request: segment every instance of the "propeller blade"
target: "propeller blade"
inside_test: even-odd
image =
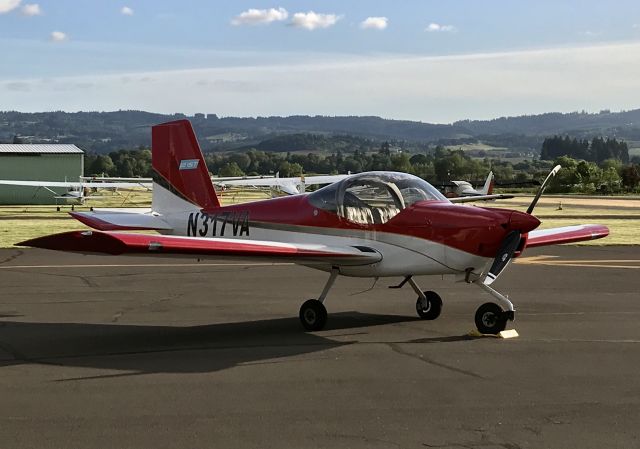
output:
[[[483,282],[486,285],[493,283],[508,264],[519,245],[521,240],[521,235],[519,231],[515,230],[509,233],[505,238],[488,273]]]
[[[532,202],[528,208],[526,212],[530,215],[544,191],[552,177],[554,177],[561,168],[561,165],[556,165],[547,176],[542,184]]]

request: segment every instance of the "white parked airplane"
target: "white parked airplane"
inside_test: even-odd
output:
[[[91,189],[130,189],[140,187],[150,190],[152,186],[152,181],[125,182],[103,181],[97,182],[93,181],[87,182],[81,180],[77,182],[61,181],[14,180],[0,180],[0,185],[8,185],[34,187],[39,190],[41,188],[51,192],[54,198],[78,203],[82,203],[88,199],[101,198],[85,194]],[[68,190],[62,195],[52,189],[55,188],[64,188]]]
[[[470,182],[461,180],[453,180],[448,183],[444,184],[438,186],[443,193],[447,198],[457,200],[454,202],[469,202],[483,200],[489,200],[513,198],[513,195],[499,194],[492,194],[494,184],[493,182],[494,176],[492,171],[490,171],[482,188],[476,190]]]
[[[243,186],[260,187],[264,186],[277,188],[282,191],[290,195],[305,193],[306,185],[320,185],[331,184],[346,178],[349,174],[341,175],[327,175],[307,176],[280,178],[280,177],[261,179],[243,179],[223,181],[218,181],[214,179],[214,184],[224,187]]]

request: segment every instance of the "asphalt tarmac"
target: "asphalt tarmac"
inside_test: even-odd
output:
[[[210,261],[75,255],[34,250],[0,250],[0,447],[5,448],[454,448],[640,448],[640,249],[636,247],[554,247],[531,250],[493,285],[512,299],[518,311],[513,326],[521,335],[516,339],[470,338],[475,308],[491,298],[477,287],[432,277],[418,279],[423,289],[437,290],[444,299],[443,315],[436,321],[420,321],[414,314],[415,295],[408,286],[399,291],[385,288],[399,279],[380,280],[371,291],[372,280],[339,277],[326,302],[330,315],[326,331],[303,333],[296,314],[303,300],[319,295],[327,274],[293,265],[222,259]]]

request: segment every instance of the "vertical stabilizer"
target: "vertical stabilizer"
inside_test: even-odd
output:
[[[492,194],[493,189],[494,185],[493,180],[493,173],[491,170],[487,178],[483,187],[480,192],[483,195],[487,195]]]
[[[152,127],[153,202],[152,209],[160,213],[174,211],[193,209],[194,206],[204,209],[212,209],[220,206],[201,151],[189,120],[179,120],[158,125]]]

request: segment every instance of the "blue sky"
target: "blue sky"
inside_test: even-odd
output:
[[[436,122],[557,111],[640,108],[640,2],[636,1],[385,1],[381,0],[357,1],[163,1],[0,0],[0,108],[25,111],[142,109],[158,112],[199,112],[246,116],[306,114],[341,115],[369,115]]]

